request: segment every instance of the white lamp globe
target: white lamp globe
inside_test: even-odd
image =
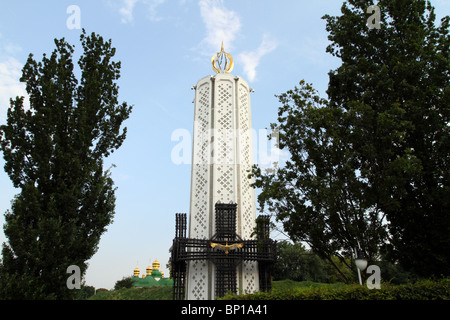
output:
[[[355,262],[358,269],[362,271],[366,269],[368,262],[367,260],[362,258],[357,258],[359,259],[355,259]]]

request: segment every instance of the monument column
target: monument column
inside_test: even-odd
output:
[[[233,61],[232,56],[224,51],[222,43],[221,51],[212,58],[213,70],[217,73],[213,76],[207,76],[199,80],[195,87],[192,162],[189,225],[189,238],[206,240],[212,238],[216,234],[214,208],[216,202],[225,203],[237,203],[236,232],[243,239],[252,239],[251,235],[255,227],[256,209],[254,189],[249,185],[254,181],[247,178],[253,163],[252,129],[251,120],[250,89],[248,83],[243,79],[230,74],[233,68]],[[215,268],[212,262],[204,260],[188,261],[187,268],[186,300],[207,300],[215,298]],[[256,261],[245,261],[237,267],[237,288],[243,292],[253,292],[259,289],[258,267]],[[199,250],[194,247],[189,250]]]

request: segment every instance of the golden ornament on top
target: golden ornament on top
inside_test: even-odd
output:
[[[217,73],[229,73],[233,70],[234,66],[233,58],[231,54],[225,52],[224,49],[223,44],[223,40],[222,42],[221,51],[212,57],[211,61],[213,70]]]

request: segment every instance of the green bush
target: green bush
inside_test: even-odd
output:
[[[396,285],[386,284],[382,284],[380,290],[374,289],[371,290],[364,286],[356,285],[341,285],[337,286],[329,285],[316,286],[312,285],[287,288],[275,288],[270,292],[258,292],[253,294],[237,295],[227,295],[222,300],[450,300],[450,279],[443,279],[437,281],[425,280],[412,284]]]
[[[122,288],[118,290],[113,290],[111,291],[98,293],[97,289],[97,294],[90,297],[89,300],[172,300],[172,292],[173,288],[170,286],[166,287],[159,287],[129,288]]]

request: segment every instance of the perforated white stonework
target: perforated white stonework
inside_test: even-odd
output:
[[[203,261],[191,261],[189,264],[189,283],[190,285],[188,289],[189,290],[188,295],[188,300],[204,300],[208,299],[208,271],[207,273],[208,267],[208,262],[201,260]]]
[[[191,185],[191,196],[189,226],[189,238],[206,239],[210,238],[209,222],[210,200],[209,194],[210,186],[210,154],[211,100],[211,83],[209,79],[203,79],[197,85],[194,116],[192,162]],[[208,263],[205,261],[189,261],[188,268],[186,294],[186,298],[190,300],[204,300],[208,299]]]
[[[239,166],[240,170],[239,174],[240,196],[240,202],[238,205],[241,218],[241,237],[248,239],[250,238],[255,226],[256,212],[254,190],[251,186],[254,180],[248,178],[253,164],[251,121],[249,101],[249,88],[240,82],[238,91],[239,113],[238,119],[239,133],[238,145],[239,155]]]
[[[256,213],[254,189],[250,186],[255,180],[248,178],[253,164],[253,157],[251,123],[250,98],[249,88],[246,84],[239,81],[238,88],[238,119],[239,135],[237,144],[239,152],[239,170],[240,200],[238,204],[240,219],[240,230],[242,239],[250,239],[255,226]],[[259,279],[257,267],[257,262],[251,261],[244,261],[242,267],[242,273],[241,275],[243,292],[248,293],[259,290]]]
[[[234,110],[234,80],[230,79],[217,79],[215,82],[215,90],[214,128],[213,132],[214,138],[214,150],[213,154],[214,172],[214,204],[218,201],[225,203],[235,202],[236,197],[235,190],[236,179],[235,174],[235,123],[233,118]]]
[[[234,130],[233,111],[234,101],[233,96],[234,90],[234,83],[229,80],[222,80],[217,81],[216,90],[217,95],[215,109],[215,120],[214,127],[215,145],[214,162],[218,164],[235,164],[234,153],[235,146],[234,139]]]
[[[243,293],[251,293],[259,290],[259,276],[257,268],[257,262],[253,261],[245,261],[243,262],[242,273]]]
[[[209,194],[210,146],[209,135],[211,123],[211,83],[207,81],[198,86],[196,99],[194,121],[194,132],[193,155],[191,182],[191,196],[190,219],[190,237],[202,239],[209,239]]]

